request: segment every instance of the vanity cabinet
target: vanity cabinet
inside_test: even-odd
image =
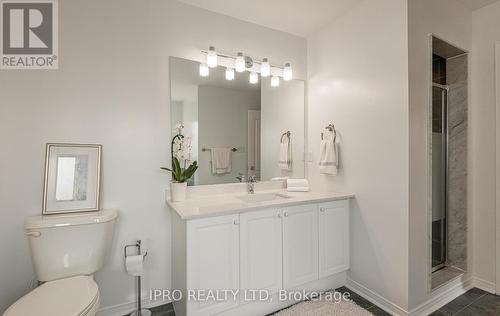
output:
[[[275,294],[282,286],[282,211],[274,208],[240,214],[240,278],[242,290],[265,289]]]
[[[240,286],[239,282],[240,278],[239,241],[239,216],[237,215],[222,216],[200,219],[187,222],[187,272],[187,289],[226,290],[233,289],[237,290]],[[212,315],[224,310],[230,309],[238,304],[238,300],[233,300],[221,301],[212,300],[202,301],[203,300],[196,301],[192,300],[188,301],[188,307],[189,315]]]
[[[323,203],[312,203],[294,206],[264,208],[236,214],[183,220],[177,216],[173,218],[173,288],[183,290],[184,299],[174,302],[175,313],[180,316],[224,315],[246,315],[267,314],[273,311],[287,306],[285,302],[281,302],[275,298],[270,302],[248,301],[244,290],[266,290],[271,294],[277,296],[279,290],[325,290],[344,285],[345,279],[345,271],[349,269],[349,203],[347,199]],[[226,300],[211,300],[207,301],[188,299],[188,291],[204,290],[239,291],[236,297],[228,296]]]
[[[317,204],[312,204],[283,208],[283,280],[285,289],[290,289],[302,284],[318,279],[318,208]]]
[[[349,240],[350,228],[344,223],[349,223],[349,204],[348,200],[343,200],[319,204],[319,277],[322,278],[348,269],[350,264],[349,260],[350,245]]]

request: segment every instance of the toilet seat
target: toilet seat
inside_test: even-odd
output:
[[[21,298],[8,308],[2,316],[94,316],[97,310],[100,301],[98,287],[94,280],[88,276],[77,276],[58,280],[46,282]]]

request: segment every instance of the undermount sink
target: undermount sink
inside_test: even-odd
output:
[[[247,203],[255,203],[269,201],[285,199],[287,199],[291,197],[284,194],[276,193],[257,193],[255,194],[249,194],[235,197]]]

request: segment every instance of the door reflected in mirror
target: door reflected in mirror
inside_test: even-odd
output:
[[[171,98],[171,123],[172,129],[181,122],[184,126],[183,134],[192,138],[192,160],[198,161],[199,168],[190,183],[199,184],[214,184],[239,182],[253,175],[260,181],[265,181],[277,177],[303,178],[305,173],[304,156],[304,82],[300,80],[281,81],[279,86],[271,87],[270,77],[264,78],[258,76],[258,83],[249,83],[250,72],[236,73],[233,80],[226,80],[226,67],[210,68],[208,76],[199,76],[199,62],[179,58],[170,57]],[[289,131],[289,137],[281,137]]]

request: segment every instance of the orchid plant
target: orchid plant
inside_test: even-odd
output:
[[[185,126],[181,123],[176,125],[175,130],[177,134],[173,138],[171,143],[172,163],[172,167],[170,168],[162,167],[161,169],[171,172],[174,182],[183,183],[189,180],[194,174],[198,168],[197,162],[191,160],[192,141],[191,137],[187,137],[182,134],[183,127]]]

